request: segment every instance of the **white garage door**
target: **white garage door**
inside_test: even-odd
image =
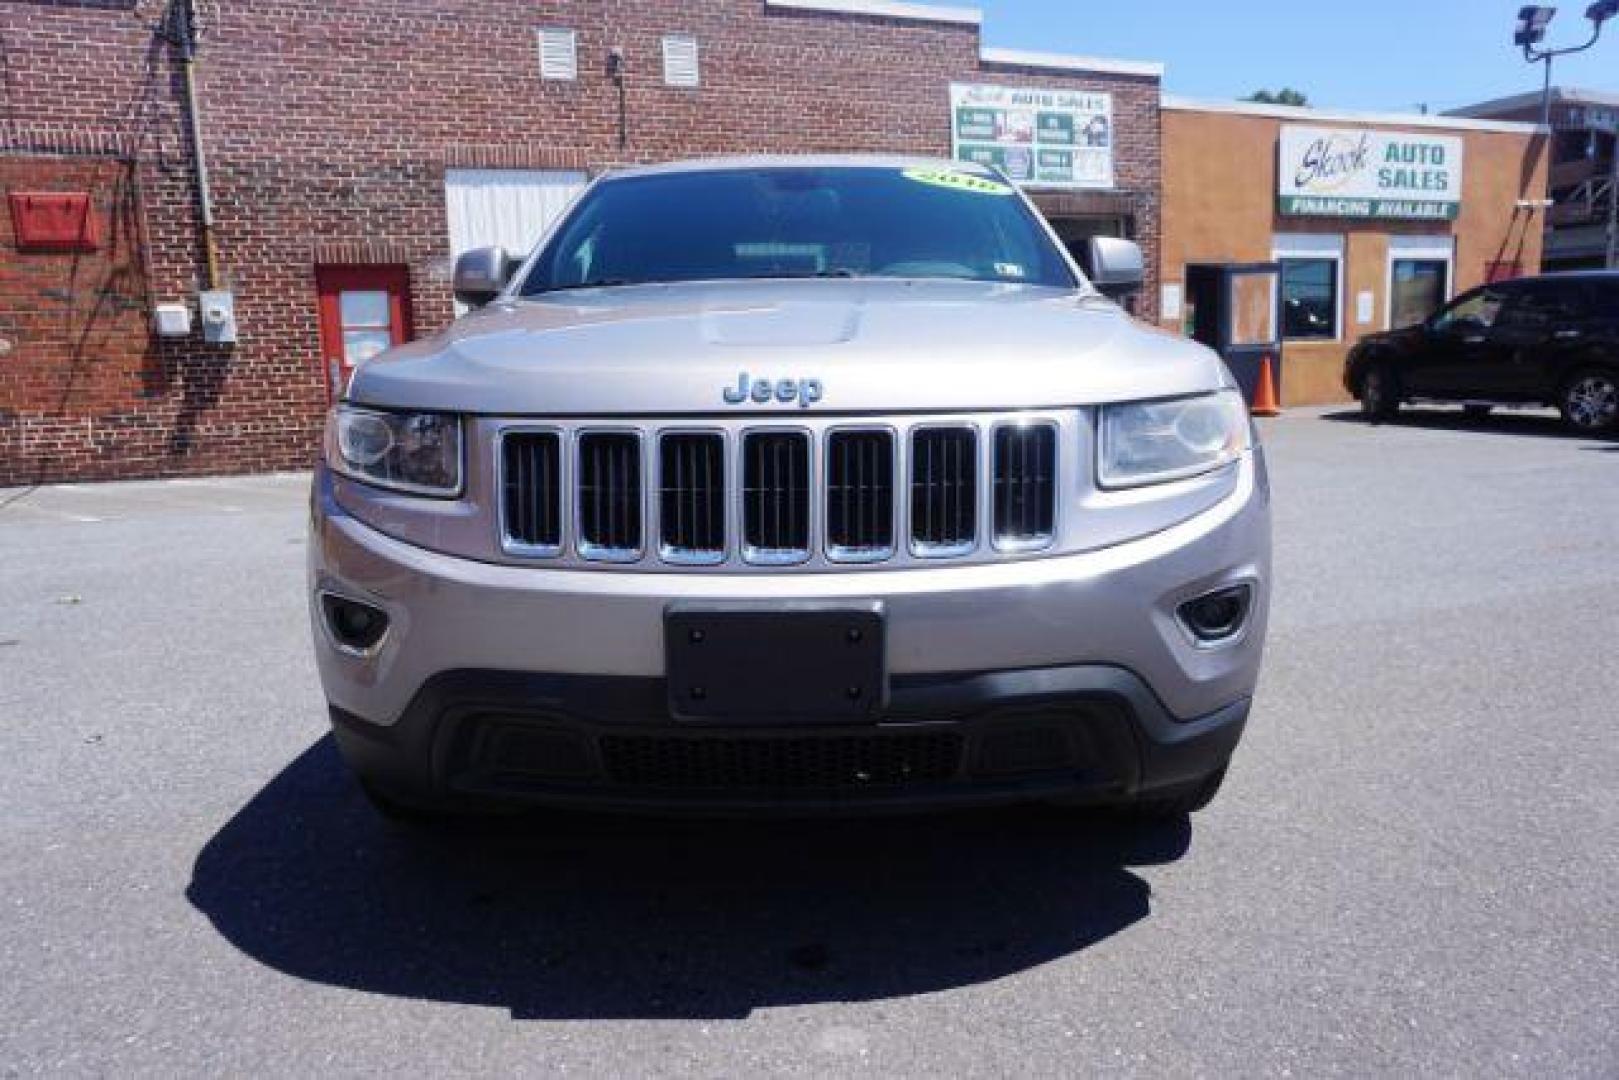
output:
[[[468,250],[497,243],[518,257],[525,257],[588,181],[584,172],[498,169],[451,169],[446,171],[446,192],[451,260]]]

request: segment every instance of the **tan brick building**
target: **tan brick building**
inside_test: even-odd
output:
[[[1278,312],[1282,341],[1279,377],[1284,405],[1347,400],[1340,380],[1343,357],[1361,335],[1422,319],[1447,298],[1486,281],[1539,271],[1547,174],[1546,138],[1530,124],[1416,115],[1380,115],[1241,103],[1195,102],[1168,96],[1163,99],[1163,238],[1159,276],[1170,303],[1158,305],[1165,326],[1183,328],[1197,299],[1188,288],[1187,267],[1199,264],[1280,262]]]

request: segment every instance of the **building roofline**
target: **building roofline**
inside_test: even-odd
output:
[[[907,20],[976,26],[981,26],[983,18],[982,10],[974,7],[937,5],[909,2],[905,0],[765,0],[765,7],[770,8],[880,17]]]
[[[976,7],[939,5],[901,0],[764,0],[766,9],[886,18],[982,28],[983,12]],[[1013,66],[1074,73],[1091,73],[1162,78],[1165,66],[1161,63],[1103,58],[1047,52],[980,46],[979,63],[994,66]]]
[[[757,169],[811,168],[944,169],[988,177],[995,175],[987,166],[931,155],[880,153],[814,153],[810,154],[717,154],[709,156],[693,156],[675,160],[617,166],[604,170],[601,175],[603,179],[623,178],[684,173]]]
[[[1540,106],[1542,95],[1537,90],[1483,101],[1445,111],[1447,115],[1461,117],[1481,117],[1497,112]],[[1551,101],[1555,104],[1619,107],[1619,93],[1571,87],[1553,87],[1551,91]]]
[[[1178,111],[1226,113],[1308,122],[1374,123],[1446,130],[1481,131],[1520,134],[1544,133],[1545,129],[1536,123],[1463,118],[1446,115],[1350,111],[1235,101],[1210,101],[1165,94],[1161,98],[1162,109]]]
[[[1162,78],[1166,67],[1163,63],[1116,59],[1005,48],[985,47],[980,49],[980,59],[983,64],[1027,67],[1080,73],[1093,72],[1097,73]]]

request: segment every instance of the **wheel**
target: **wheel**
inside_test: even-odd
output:
[[[1491,414],[1493,405],[1478,403],[1470,403],[1464,405],[1463,411],[1466,418],[1473,420],[1482,420]]]
[[[1131,820],[1146,822],[1172,820],[1194,813],[1207,807],[1219,792],[1229,766],[1221,766],[1218,770],[1190,784],[1145,798],[1119,808],[1121,815]]]
[[[1397,377],[1385,363],[1375,363],[1367,369],[1361,378],[1359,396],[1362,414],[1367,419],[1374,422],[1392,419],[1400,410],[1400,397]]]
[[[1610,369],[1585,369],[1574,374],[1565,384],[1559,396],[1558,405],[1566,424],[1574,430],[1583,434],[1600,434],[1612,431],[1619,425],[1619,375]]]

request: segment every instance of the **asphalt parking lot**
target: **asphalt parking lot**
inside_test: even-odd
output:
[[[1451,412],[1381,428],[1317,409],[1266,422],[1276,496],[1278,581],[1267,670],[1248,736],[1221,799],[1190,823],[1144,830],[1036,811],[830,823],[719,823],[547,817],[413,840],[373,818],[334,757],[307,642],[302,579],[305,476],[0,490],[0,880],[0,1070],[8,1074],[460,1073],[964,1075],[970,1073],[1614,1075],[1619,1058],[1619,559],[1619,444],[1564,437],[1547,415],[1464,421]]]

